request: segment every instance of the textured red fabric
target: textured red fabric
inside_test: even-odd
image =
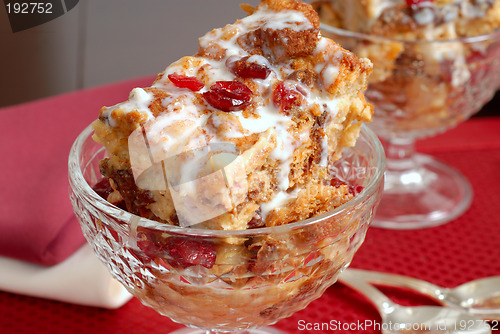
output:
[[[72,210],[68,195],[67,160],[72,143],[80,132],[95,119],[100,108],[104,105],[112,105],[127,99],[129,91],[136,86],[149,86],[153,78],[144,78],[77,92],[19,105],[0,109],[0,154],[2,162],[0,166],[0,230],[0,255],[19,259],[43,265],[52,265],[64,260],[84,243],[84,238]]]
[[[499,199],[498,190],[500,186],[500,118],[480,118],[470,120],[442,135],[426,140],[419,144],[419,149],[460,170],[470,181],[474,190],[474,200],[472,206],[463,216],[445,225],[420,230],[398,231],[370,228],[365,241],[352,262],[353,267],[391,272],[418,277],[450,288],[472,279],[500,274],[500,244],[499,240],[500,220],[497,210]],[[118,310],[106,310],[67,304],[35,298],[0,292],[0,333],[36,333],[40,334],[75,333],[110,333],[167,333],[182,326],[173,322],[144,306],[136,298]],[[380,318],[374,308],[361,296],[340,284],[335,284],[319,299],[310,304],[308,308],[275,324],[276,328],[292,333],[381,333],[372,327],[337,330],[327,327],[320,330],[305,330],[300,326],[307,324],[344,324],[357,326],[367,320],[380,324]],[[123,100],[123,95],[117,87],[105,87],[88,92],[62,97],[66,102],[64,107],[72,106],[73,112],[79,105],[89,111],[87,122],[95,118],[95,110],[102,104],[109,104],[109,100]],[[384,288],[384,292],[397,302],[406,305],[428,304],[433,302],[421,296],[401,290]],[[76,121],[72,126],[75,135],[84,126]],[[120,87],[127,91],[130,83]],[[105,97],[113,91],[117,95]],[[59,97],[50,104],[57,104]],[[19,112],[23,112],[23,106],[19,106]]]
[[[453,128],[442,134],[417,142],[417,150],[428,153],[439,152],[464,151],[490,149],[495,149],[500,148],[500,125],[494,116],[489,118],[482,118],[469,120],[464,125]]]

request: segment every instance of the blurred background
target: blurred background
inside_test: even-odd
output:
[[[13,33],[9,23],[6,8],[0,4],[0,107],[71,91],[95,86],[141,76],[155,75],[163,70],[167,65],[183,56],[194,54],[198,48],[198,38],[210,30],[228,24],[245,15],[238,0],[81,0],[76,7],[65,14],[47,23],[19,32]],[[242,2],[256,5],[259,0],[246,0]]]
[[[76,7],[60,17],[39,26],[15,33],[11,31],[5,6],[0,7],[0,107],[21,103],[41,98],[137,77],[155,75],[163,70],[167,65],[183,56],[195,54],[198,47],[198,38],[210,30],[233,22],[246,14],[240,9],[240,2],[256,5],[259,0],[108,0],[81,0]],[[483,109],[479,115],[500,115],[500,98],[498,93],[494,100]]]

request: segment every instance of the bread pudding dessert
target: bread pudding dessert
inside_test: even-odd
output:
[[[491,92],[500,86],[500,81],[495,79],[487,81],[488,72],[498,72],[499,38],[487,36],[499,32],[500,22],[500,1],[496,0],[326,0],[312,3],[327,31],[329,26],[364,35],[339,39],[335,32],[324,34],[336,39],[338,43],[354,52],[359,56],[368,58],[374,62],[374,71],[370,79],[370,92],[367,96],[374,104],[382,106],[378,119],[382,124],[377,132],[387,138],[395,134],[418,137],[448,128],[470,115],[465,110],[476,111],[493,96]]]
[[[244,328],[272,323],[304,307],[334,282],[340,271],[348,265],[364,238],[375,199],[315,224],[288,230],[281,227],[323,214],[346,203],[363,190],[362,185],[346,182],[336,167],[344,148],[355,145],[362,124],[371,121],[373,109],[363,96],[372,67],[370,60],[357,57],[320,33],[318,16],[311,6],[298,0],[264,0],[256,7],[242,6],[249,16],[200,37],[198,53],[175,62],[166,68],[149,87],[133,89],[127,101],[101,109],[98,120],[93,123],[94,139],[107,149],[108,157],[100,161],[99,167],[104,179],[93,187],[101,196],[132,213],[172,228],[161,230],[132,224],[129,229],[135,233],[139,242],[129,243],[99,221],[96,228],[119,243],[102,242],[113,247],[102,257],[107,259],[129,290],[146,304],[177,321],[199,327],[217,329]],[[189,233],[180,234],[179,229],[199,231],[263,231],[254,235],[190,237]]]
[[[497,30],[500,24],[500,1],[494,0],[326,0],[313,2],[313,6],[320,14],[321,20],[328,24],[348,30],[392,38],[408,40],[445,40],[489,34]]]
[[[280,225],[309,218],[328,211],[346,202],[355,195],[355,186],[343,184],[328,169],[340,156],[343,147],[354,145],[362,123],[371,121],[372,107],[366,102],[363,94],[372,65],[368,60],[359,58],[320,34],[318,17],[310,6],[300,2],[267,0],[255,8],[245,7],[251,15],[223,28],[213,30],[201,38],[197,55],[183,58],[167,67],[150,87],[133,89],[127,102],[103,108],[93,125],[95,132],[94,138],[108,150],[110,157],[100,163],[101,172],[110,181],[113,191],[107,198],[112,202],[124,201],[127,211],[168,224],[201,228],[231,230]]]

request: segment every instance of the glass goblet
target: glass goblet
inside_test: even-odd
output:
[[[96,254],[118,281],[144,304],[164,315],[193,329],[183,329],[182,332],[232,332],[247,331],[261,333],[276,331],[267,326],[304,308],[335,282],[340,272],[349,265],[355,253],[364,240],[367,229],[373,217],[382,192],[384,172],[384,157],[382,145],[370,129],[363,127],[355,147],[345,149],[343,156],[333,168],[339,177],[349,182],[361,185],[365,188],[350,201],[332,211],[304,221],[278,226],[235,231],[211,230],[171,226],[130,214],[102,199],[91,187],[101,179],[98,162],[106,156],[106,151],[91,139],[92,130],[89,126],[75,141],[69,157],[70,198],[84,234]],[[192,265],[181,260],[187,256],[197,256],[201,264]],[[202,261],[215,255],[215,262]]]
[[[452,221],[467,210],[472,200],[473,192],[468,180],[457,170],[427,155],[417,153],[415,149],[416,140],[443,132],[466,120],[486,104],[500,87],[500,33],[453,40],[400,40],[353,32],[322,24],[321,28],[324,35],[360,56],[370,58],[375,65],[365,97],[375,106],[374,122],[369,126],[382,138],[387,156],[386,167],[385,187],[373,226],[397,229],[413,229],[440,225]]]

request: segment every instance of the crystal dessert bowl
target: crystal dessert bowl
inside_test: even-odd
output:
[[[362,186],[363,190],[348,202],[332,211],[307,220],[279,226],[232,231],[209,230],[192,227],[182,228],[139,217],[111,204],[102,198],[92,188],[101,179],[98,162],[106,156],[106,151],[91,139],[92,130],[89,126],[76,140],[70,152],[69,163],[70,198],[86,239],[100,260],[106,265],[113,277],[144,304],[175,321],[190,327],[182,332],[229,332],[233,331],[276,332],[268,326],[304,308],[312,301],[320,297],[327,287],[333,284],[342,270],[347,267],[364,240],[366,232],[374,216],[383,188],[385,158],[382,145],[371,130],[363,126],[356,146],[345,150],[334,169],[338,176],[346,182]]]
[[[460,172],[430,156],[417,153],[415,149],[416,141],[445,131],[466,120],[486,104],[500,87],[500,33],[452,40],[400,40],[348,31],[322,23],[321,29],[324,36],[334,39],[337,43],[361,56],[370,58],[375,66],[365,97],[375,106],[374,122],[370,126],[383,141],[387,157],[387,167],[384,192],[373,225],[393,229],[411,229],[435,226],[450,222],[465,212],[471,204],[473,193],[470,184]]]

